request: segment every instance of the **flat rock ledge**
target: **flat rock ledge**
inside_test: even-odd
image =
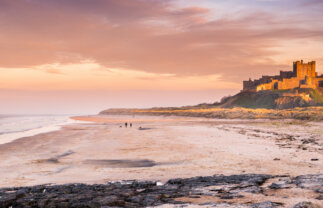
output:
[[[142,182],[136,181],[125,181],[102,184],[89,185],[83,184],[49,185],[41,185],[29,187],[16,187],[0,189],[0,207],[50,207],[116,207],[156,207],[154,206],[177,207],[197,206],[204,207],[245,207],[260,208],[283,207],[305,208],[321,207],[323,196],[323,174],[304,175],[295,177],[282,175],[278,176],[258,174],[242,174],[229,176],[219,175],[170,180],[165,184],[153,181]]]

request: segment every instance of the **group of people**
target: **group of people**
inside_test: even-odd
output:
[[[124,124],[126,128],[128,127],[128,123],[126,121],[125,124]],[[132,127],[132,123],[129,123],[129,126]]]

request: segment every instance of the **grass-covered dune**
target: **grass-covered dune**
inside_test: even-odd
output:
[[[163,115],[168,116],[172,115],[181,116],[214,118],[241,119],[255,119],[259,118],[264,119],[291,119],[314,120],[323,121],[323,96],[317,90],[311,89],[298,89],[297,91],[293,90],[277,91],[247,92],[241,92],[233,96],[229,96],[224,98],[219,102],[211,104],[201,104],[193,106],[174,107],[162,108],[138,109],[110,109],[100,112],[100,114],[122,114],[133,115],[137,114],[148,115]]]
[[[209,118],[234,119],[297,119],[304,120],[323,121],[323,107],[308,107],[288,109],[279,110],[275,109],[251,109],[238,107],[232,108],[223,108],[215,107],[213,108],[190,108],[186,109],[176,108],[162,108],[140,109],[110,109],[100,112],[101,115],[110,115],[114,114],[123,115],[153,115],[176,116],[202,117]]]

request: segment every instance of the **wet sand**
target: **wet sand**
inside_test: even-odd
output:
[[[323,124],[319,122],[254,120],[224,120],[180,117],[120,116],[87,116],[74,118],[74,119],[94,122],[64,126],[61,130],[20,139],[7,144],[0,145],[0,187],[25,186],[53,183],[59,184],[72,183],[104,183],[108,181],[127,180],[153,180],[165,182],[169,179],[220,174],[230,175],[234,174],[251,173],[298,176],[297,175],[322,173],[323,167]],[[126,122],[133,122],[133,127],[126,128],[122,125]]]

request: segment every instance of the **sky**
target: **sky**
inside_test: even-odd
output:
[[[250,78],[255,79],[262,75],[276,75],[281,70],[292,70],[292,63],[297,60],[316,61],[318,74],[323,73],[323,0],[67,0],[0,0],[0,114],[94,114],[107,108],[130,107],[141,108],[159,106],[180,106],[219,101],[223,96],[232,95],[240,91],[242,87],[242,81]]]

